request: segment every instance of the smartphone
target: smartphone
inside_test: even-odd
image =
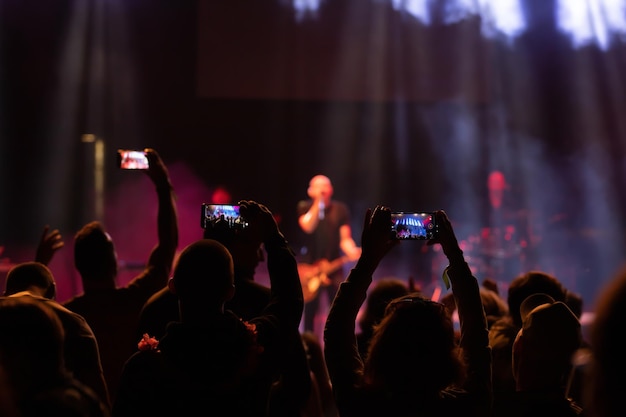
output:
[[[244,229],[249,225],[241,216],[239,212],[239,205],[216,205],[203,203],[201,207],[201,226],[204,230],[209,227],[220,219],[222,219],[229,228],[236,229]]]
[[[436,237],[437,230],[437,226],[435,221],[434,212],[391,212],[391,219],[392,222],[391,227],[392,238],[400,240],[430,240]]]
[[[145,152],[143,151],[134,150],[118,149],[117,154],[117,159],[118,167],[122,169],[133,170],[145,170],[149,169],[149,161]]]

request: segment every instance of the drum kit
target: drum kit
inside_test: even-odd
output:
[[[509,281],[521,272],[532,268],[533,259],[532,252],[540,240],[540,236],[533,232],[527,211],[519,211],[501,225],[481,228],[479,232],[459,241],[459,245],[465,254],[465,258],[474,274],[483,278],[489,277],[498,281]]]
[[[524,250],[527,245],[526,241],[518,239],[513,226],[506,226],[503,228],[483,228],[479,234],[473,235],[459,242],[461,248],[464,252],[465,258],[474,274],[484,277],[489,277],[498,280],[504,279],[509,280],[514,277],[506,277],[508,273],[517,273],[516,269],[521,269],[521,265],[525,257],[525,252]]]
[[[563,213],[547,216],[527,210],[521,210],[503,218],[498,227],[491,225],[487,227],[477,227],[472,223],[453,223],[464,258],[475,276],[480,282],[490,278],[497,283],[501,294],[505,293],[510,282],[521,273],[532,270],[544,270],[551,273],[557,273],[565,279],[576,265],[572,260],[567,245],[551,245],[555,238],[566,239],[574,236],[578,241],[591,239],[603,234],[601,230],[579,230],[574,234],[567,214]],[[424,293],[439,297],[442,293],[442,272],[449,262],[439,245],[424,245],[423,252],[428,255],[430,269],[419,283]]]

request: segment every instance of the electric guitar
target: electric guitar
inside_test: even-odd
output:
[[[350,260],[347,256],[344,256],[331,261],[324,259],[318,261],[313,264],[303,263],[298,263],[298,271],[302,288],[305,303],[306,303],[314,299],[317,295],[320,287],[330,285],[331,281],[328,276],[342,267],[342,266]]]

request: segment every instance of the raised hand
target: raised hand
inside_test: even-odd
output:
[[[251,200],[243,200],[238,203],[240,207],[240,215],[247,221],[249,225],[247,229],[244,233],[247,233],[251,239],[256,239],[260,242],[265,242],[269,239],[272,239],[281,234],[276,221],[271,211],[266,206]]]
[[[363,229],[361,239],[361,255],[356,267],[363,267],[374,270],[385,255],[395,246],[401,242],[393,238],[390,232],[391,222],[391,211],[388,207],[378,206],[373,210],[368,208],[365,216]]]
[[[169,176],[168,171],[165,165],[156,150],[151,148],[144,149],[149,162],[149,168],[145,171],[157,187],[162,186],[171,186],[169,182]]]
[[[456,260],[462,260],[463,254],[462,250],[460,248],[451,223],[446,214],[443,210],[438,210],[435,214],[435,218],[438,230],[435,238],[427,242],[428,246],[439,242],[444,253],[449,260],[455,259]]]
[[[46,225],[43,230],[36,252],[35,261],[43,264],[48,265],[56,252],[64,246],[64,242],[61,234],[59,230],[55,229],[49,232],[50,226]]]

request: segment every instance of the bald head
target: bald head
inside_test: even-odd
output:
[[[333,194],[333,186],[331,180],[327,176],[321,175],[316,175],[310,180],[309,184],[308,193],[309,197],[314,199],[318,197],[328,203]]]
[[[226,247],[218,241],[211,239],[202,239],[189,245],[181,252],[172,277],[174,289],[180,301],[182,310],[183,305],[193,308],[211,301],[222,303],[233,297],[234,283],[234,269],[232,256]]]
[[[501,171],[493,171],[489,174],[488,181],[488,187],[490,190],[497,191],[503,190],[507,188],[507,184],[506,179],[504,175]]]
[[[331,184],[330,180],[327,176],[319,174],[310,179],[309,185],[311,186],[324,183],[325,184]]]
[[[4,295],[8,296],[23,291],[30,291],[36,294],[50,299],[54,299],[56,295],[56,287],[53,275],[49,268],[44,264],[37,262],[25,262],[17,265],[9,271],[6,278]]]

